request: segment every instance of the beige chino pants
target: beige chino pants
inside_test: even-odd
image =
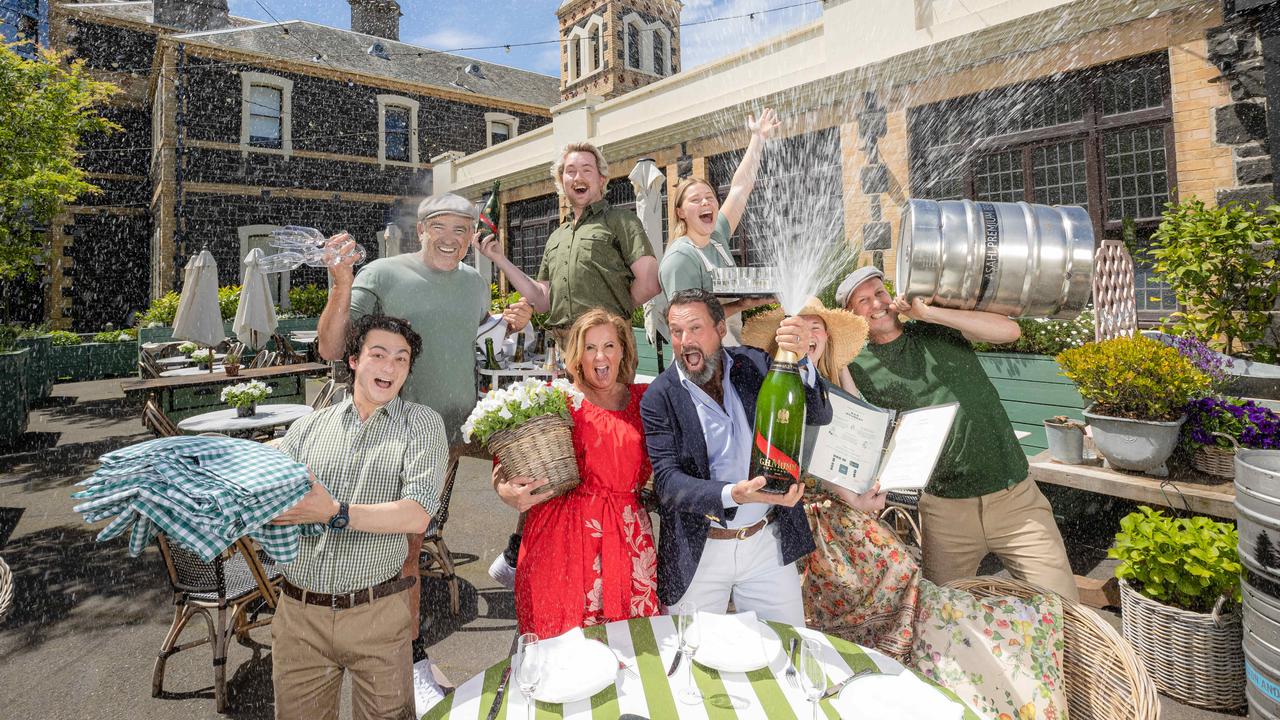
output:
[[[1069,599],[1078,601],[1079,597],[1062,538],[1049,504],[1033,480],[1027,479],[1012,487],[975,498],[951,499],[923,493],[919,503],[923,540],[923,576],[938,585],[975,574],[983,558],[990,552],[996,554],[1013,577],[1054,591]]]
[[[400,720],[414,717],[411,629],[416,613],[410,611],[410,593],[402,591],[352,608],[337,610],[324,606],[305,604],[282,594],[272,624],[272,670],[276,720],[338,720],[340,695],[344,669],[352,678],[352,720]]]

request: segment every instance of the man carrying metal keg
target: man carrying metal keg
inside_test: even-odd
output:
[[[843,307],[867,319],[869,330],[868,346],[848,367],[860,393],[873,404],[901,411],[954,402],[960,405],[947,443],[919,502],[923,536],[923,569],[925,577],[938,584],[973,575],[988,552],[995,553],[1014,577],[1054,591],[1072,600],[1079,598],[1063,542],[1048,502],[1028,475],[1027,461],[995,389],[980,365],[971,342],[1008,343],[1020,337],[1020,327],[1008,317],[993,313],[933,307],[921,299],[892,298],[884,284],[882,271],[866,266],[850,274],[837,289],[836,300]]]

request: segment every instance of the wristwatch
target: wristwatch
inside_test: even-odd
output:
[[[337,531],[341,531],[346,529],[349,523],[349,503],[341,502],[338,512],[329,519],[327,524],[328,528]]]

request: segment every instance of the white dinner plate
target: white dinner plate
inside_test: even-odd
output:
[[[866,717],[892,717],[896,720],[962,720],[965,708],[945,695],[935,687],[921,680],[905,668],[898,674],[872,674],[855,680],[843,688],[834,701],[832,706],[844,716],[851,716],[855,713],[868,713]]]
[[[715,641],[705,636],[701,636],[699,648],[694,655],[694,661],[709,668],[725,672],[749,672],[768,666],[772,660],[783,653],[782,643],[778,635],[769,625],[762,621],[757,621],[758,630],[761,636],[762,646],[762,655],[755,658],[748,656],[736,658],[732,661],[727,661],[723,658],[716,659],[705,650],[709,642]]]
[[[588,698],[614,684],[617,678],[619,660],[610,648],[599,641],[587,639],[558,647],[549,654],[543,669],[543,678],[534,694],[536,701],[552,703],[565,703]]]

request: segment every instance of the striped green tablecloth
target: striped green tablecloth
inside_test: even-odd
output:
[[[681,718],[789,720],[810,718],[811,708],[802,691],[791,686],[782,676],[786,666],[785,657],[774,658],[769,667],[751,672],[718,672],[694,663],[694,677],[706,701],[700,705],[686,705],[675,697],[686,681],[683,664],[671,679],[665,674],[676,652],[674,627],[669,615],[618,622],[583,630],[587,637],[606,643],[630,666],[637,669],[641,678],[621,671],[616,684],[588,699],[564,704],[537,703],[535,718],[590,718],[594,720],[614,720],[624,715],[657,719]],[[875,667],[888,672],[898,672],[903,666],[885,655],[813,630],[771,623],[786,648],[792,636],[818,640],[826,652],[823,657],[828,669],[829,683],[836,683],[858,670]],[[511,659],[504,659],[479,675],[472,677],[424,715],[422,720],[486,720],[500,679]],[[527,715],[525,701],[514,682],[509,682],[497,720],[521,720]],[[838,712],[826,701],[819,705],[827,718],[840,718]],[[734,710],[728,699],[746,700],[746,706]],[[980,720],[972,711],[966,710],[965,720]],[[955,696],[945,689],[941,692],[956,700]]]

